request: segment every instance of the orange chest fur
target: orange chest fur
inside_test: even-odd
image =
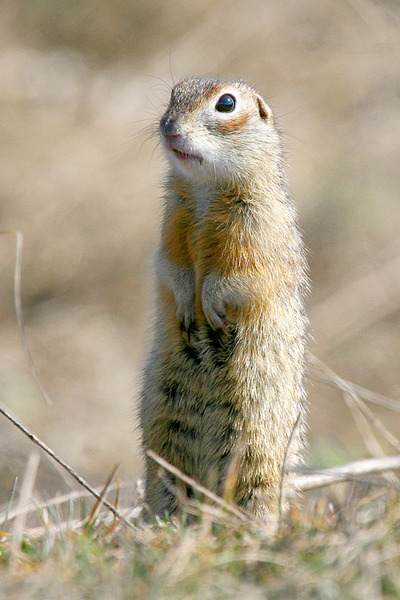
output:
[[[189,266],[194,269],[198,278],[202,279],[208,272],[212,271],[226,277],[232,272],[242,273],[249,269],[253,269],[257,263],[257,254],[254,249],[254,233],[249,225],[249,217],[243,214],[243,206],[223,198],[219,198],[212,202],[203,216],[198,219],[190,202],[183,202],[172,211],[165,215],[163,238],[163,250],[169,260],[179,266]]]

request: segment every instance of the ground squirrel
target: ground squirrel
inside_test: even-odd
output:
[[[169,105],[159,124],[161,142],[169,163],[161,239],[155,262],[157,298],[153,346],[145,370],[140,415],[144,451],[150,449],[217,494],[231,493],[234,502],[261,518],[276,512],[279,501],[283,465],[297,463],[303,446],[304,428],[304,393],[303,384],[306,319],[303,302],[307,281],[303,244],[296,223],[296,214],[285,185],[281,142],[270,108],[254,89],[241,80],[228,81],[206,78],[188,78],[173,87]],[[146,458],[146,499],[151,512],[161,516],[176,510],[176,498],[168,485],[159,478],[157,464]],[[232,463],[237,472],[232,484]]]

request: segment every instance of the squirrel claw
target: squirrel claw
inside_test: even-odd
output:
[[[208,311],[208,313],[206,316],[208,322],[212,329],[216,330],[225,328],[225,323],[224,319],[225,315],[220,315],[218,312],[214,311]]]
[[[182,320],[184,321],[180,321],[179,325],[181,334],[183,338],[188,342],[186,343],[190,343],[190,339],[193,335],[196,329],[196,325],[195,320]]]

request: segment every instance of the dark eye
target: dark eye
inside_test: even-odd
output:
[[[219,99],[216,104],[215,109],[219,112],[231,112],[235,109],[236,101],[234,97],[230,94],[223,94]]]

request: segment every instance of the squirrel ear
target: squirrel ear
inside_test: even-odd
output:
[[[272,111],[270,108],[261,97],[257,95],[256,97],[259,111],[259,114],[262,119],[270,121],[273,126],[274,124],[274,119]]]

